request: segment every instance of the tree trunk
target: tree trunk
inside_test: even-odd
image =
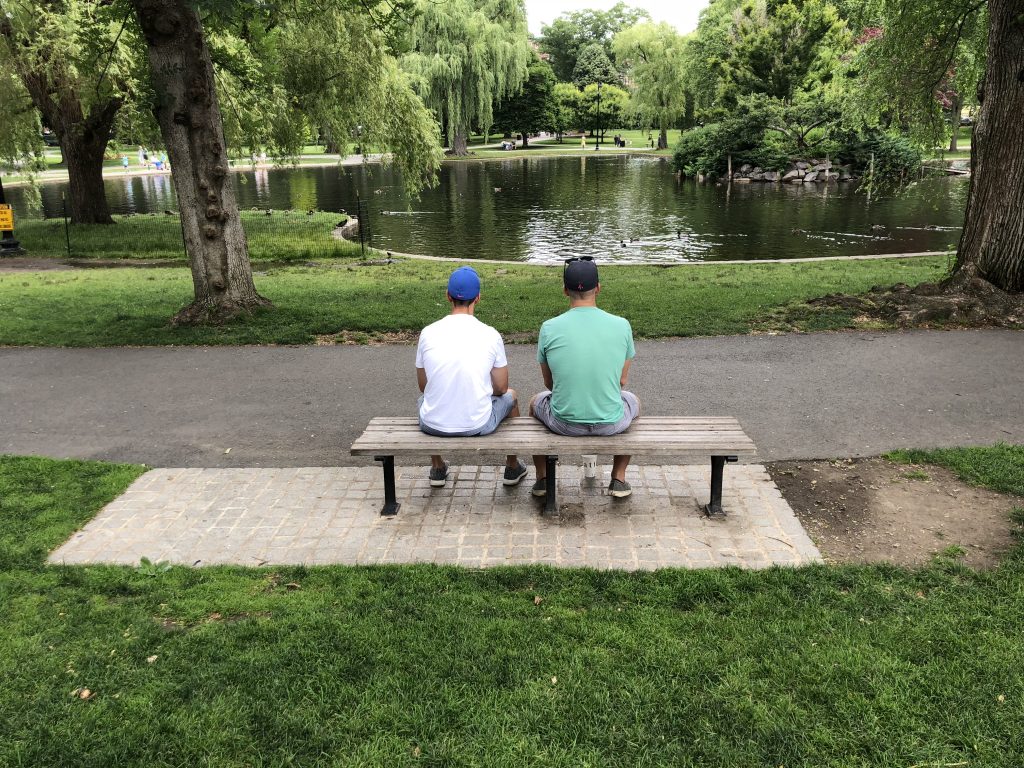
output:
[[[962,107],[962,100],[959,94],[954,92],[951,104],[951,137],[948,151],[951,153],[958,151],[958,138],[960,127],[960,115]]]
[[[668,148],[667,131],[663,126],[660,130],[659,135],[657,147],[658,150],[664,150]]]
[[[84,125],[78,125],[62,132],[59,136],[62,154],[66,158],[69,177],[69,199],[71,211],[71,222],[75,224],[113,224],[106,198],[102,173],[104,156],[111,125],[107,123],[94,128]]]
[[[529,144],[528,134],[525,132],[521,132],[522,142],[522,148],[524,149],[528,148]]]
[[[469,156],[467,133],[464,129],[458,129],[455,134],[452,143],[451,154],[455,156]]]
[[[963,230],[951,284],[963,285],[973,277],[979,277],[1008,292],[1024,292],[1024,182],[1024,74],[1024,0],[990,0],[986,74],[980,91],[980,113],[973,132],[971,165],[972,177]]]
[[[177,323],[219,321],[270,303],[258,294],[254,286],[246,239],[228,172],[229,166],[210,56],[199,16],[187,0],[132,0],[147,45],[152,79],[157,98],[154,111],[171,163],[185,241],[193,278],[195,299],[173,319]]]

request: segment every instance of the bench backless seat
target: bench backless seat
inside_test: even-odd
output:
[[[374,417],[351,447],[351,455],[370,455],[383,464],[385,493],[384,515],[395,515],[399,508],[395,489],[394,456],[462,453],[517,454],[528,462],[531,455],[547,455],[545,514],[557,514],[556,489],[556,468],[559,455],[620,454],[642,457],[669,455],[681,457],[692,464],[711,460],[711,481],[710,500],[705,510],[708,514],[723,515],[721,503],[724,464],[754,457],[756,448],[736,419],[728,417],[676,417],[642,416],[637,418],[626,432],[611,436],[566,437],[554,434],[532,417],[507,418],[494,433],[485,436],[444,438],[424,434],[419,430],[417,417]]]

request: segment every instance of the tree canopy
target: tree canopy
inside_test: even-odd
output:
[[[659,149],[667,148],[667,130],[678,125],[684,114],[687,102],[684,63],[685,38],[669,24],[638,24],[622,32],[615,38],[614,49],[618,61],[624,65],[632,85],[631,94],[635,110],[659,129]]]
[[[554,92],[556,80],[551,66],[535,55],[529,66],[527,79],[520,93],[502,102],[496,111],[494,126],[498,131],[521,134],[524,146],[528,145],[528,137],[530,133],[554,129],[556,122],[556,103]]]
[[[578,58],[582,49],[592,44],[600,44],[607,56],[612,57],[612,39],[621,31],[643,21],[650,21],[650,15],[645,9],[630,7],[621,1],[608,10],[586,9],[562,14],[549,25],[543,25],[540,41],[540,49],[549,56],[558,81],[566,82],[573,80]]]
[[[402,68],[408,72],[419,95],[440,121],[445,137],[456,153],[465,154],[468,134],[475,125],[487,132],[493,123],[493,104],[517,93],[527,76],[527,68],[533,53],[528,42],[525,9],[523,0],[449,0],[443,3],[420,0],[410,34],[410,51],[401,58]]]

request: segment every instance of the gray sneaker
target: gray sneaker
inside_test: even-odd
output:
[[[525,478],[528,473],[526,466],[522,462],[518,462],[516,467],[506,467],[504,471],[503,482],[503,486],[516,486]]]
[[[547,487],[546,478],[541,478],[536,480],[532,487],[531,492],[533,496],[540,498],[546,497]]]
[[[628,482],[615,479],[612,480],[609,486],[609,494],[615,498],[625,498],[631,495],[632,491],[631,487]]]
[[[449,475],[449,465],[445,462],[441,468],[431,468],[429,474],[429,479],[431,487],[444,487]]]

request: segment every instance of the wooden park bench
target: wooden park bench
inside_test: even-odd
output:
[[[394,462],[396,456],[462,453],[517,454],[528,464],[531,455],[547,455],[545,514],[556,515],[558,510],[556,499],[556,467],[559,454],[630,455],[637,458],[667,455],[684,458],[690,464],[711,460],[710,502],[704,509],[708,515],[722,515],[722,485],[725,463],[753,457],[756,448],[736,419],[725,417],[669,417],[643,416],[636,419],[627,431],[618,435],[570,437],[554,434],[532,417],[507,418],[491,435],[468,437],[435,437],[420,432],[417,417],[376,417],[351,446],[351,455],[371,455],[383,465],[385,500],[381,515],[396,515],[400,506],[396,496]]]

